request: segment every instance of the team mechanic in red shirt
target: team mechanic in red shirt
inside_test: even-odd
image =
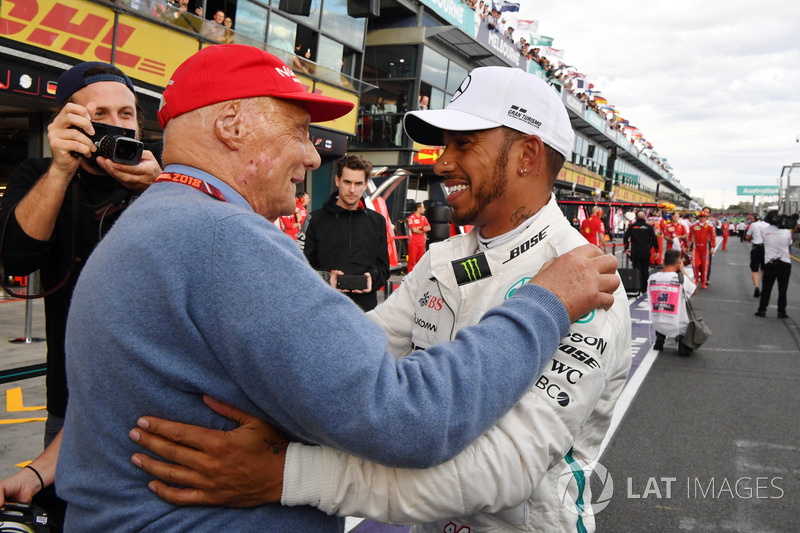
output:
[[[597,206],[592,206],[591,215],[581,223],[580,229],[580,233],[587,239],[589,243],[601,248],[605,254],[607,250],[605,239],[605,226],[601,218],[602,214],[602,209]]]
[[[708,273],[710,257],[713,255],[716,242],[715,227],[707,222],[708,218],[708,214],[703,210],[699,215],[699,221],[691,227],[688,239],[692,246],[693,253],[692,258],[692,263],[696,280],[700,281],[700,284],[703,289],[707,288]]]
[[[415,203],[415,211],[407,220],[410,233],[410,238],[408,250],[408,261],[407,272],[410,273],[418,261],[425,254],[426,233],[431,230],[430,223],[424,215],[425,211],[425,207],[423,203]]]
[[[722,251],[727,251],[727,243],[730,233],[730,224],[726,218],[722,223],[721,228],[722,235],[723,239],[722,246]]]
[[[682,249],[681,240],[686,240],[687,232],[683,225],[679,221],[679,216],[676,212],[671,215],[671,220],[665,224],[664,229],[665,250],[674,249]]]

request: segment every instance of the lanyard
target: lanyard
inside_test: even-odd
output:
[[[171,182],[184,184],[194,188],[199,191],[209,195],[221,201],[226,202],[225,197],[219,189],[198,178],[175,172],[166,172],[161,174],[156,178],[155,182]]]

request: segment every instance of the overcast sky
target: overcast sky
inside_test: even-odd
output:
[[[596,0],[520,0],[520,18],[538,20],[539,34],[554,37],[553,48],[564,49],[564,62],[577,68],[632,125],[637,126],[661,157],[666,158],[683,185],[713,208],[753,199],[736,195],[736,185],[777,185],[783,166],[800,161],[800,73],[800,0],[672,0],[668,1]],[[800,167],[792,174],[792,182],[800,186]]]

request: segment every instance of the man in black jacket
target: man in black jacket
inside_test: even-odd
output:
[[[366,208],[362,199],[372,167],[370,162],[355,154],[349,154],[338,160],[335,180],[338,190],[332,194],[323,207],[311,213],[305,241],[304,252],[311,266],[317,270],[329,272],[331,285],[345,293],[366,312],[377,306],[377,290],[385,284],[389,275],[389,265],[386,222],[383,216],[372,210]],[[337,284],[340,275],[357,275],[366,277],[363,289],[347,289],[353,285]]]
[[[636,212],[636,220],[628,226],[623,238],[625,253],[629,255],[633,268],[639,269],[640,283],[640,291],[645,292],[646,290],[649,271],[651,252],[651,247],[658,253],[659,249],[658,240],[653,227],[647,224],[645,212],[642,209]]]
[[[74,66],[59,77],[55,98],[55,117],[47,128],[51,158],[29,158],[10,174],[0,211],[0,258],[5,275],[27,275],[39,269],[44,293],[47,352],[45,448],[51,443],[62,427],[68,400],[68,388],[65,366],[65,329],[74,287],[85,260],[115,221],[124,207],[153,182],[160,172],[159,154],[145,149],[139,163],[130,165],[115,162],[103,156],[91,137],[101,125],[125,128],[139,138],[143,119],[131,79],[114,65],[100,62],[86,62]],[[35,503],[47,508],[53,524],[61,524],[63,512],[53,501],[40,500]]]

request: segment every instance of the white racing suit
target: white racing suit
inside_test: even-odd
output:
[[[540,532],[594,531],[587,464],[595,459],[610,423],[613,408],[628,375],[631,361],[629,308],[624,288],[619,286],[612,309],[593,311],[573,324],[550,365],[518,403],[490,429],[449,462],[424,470],[392,469],[326,448],[292,444],[287,455],[282,502],[287,505],[310,504],[330,514],[361,516],[388,523],[417,523],[412,532],[465,533],[508,531]],[[476,230],[433,245],[396,292],[370,315],[386,331],[392,352],[403,357],[415,347],[425,348],[453,338],[459,328],[477,323],[484,312],[511,296],[516,288],[527,282],[547,261],[587,242],[564,218],[553,197],[531,226],[514,240],[479,253]],[[583,486],[584,517],[562,504],[565,486],[570,492],[567,501],[578,502],[578,487]]]

